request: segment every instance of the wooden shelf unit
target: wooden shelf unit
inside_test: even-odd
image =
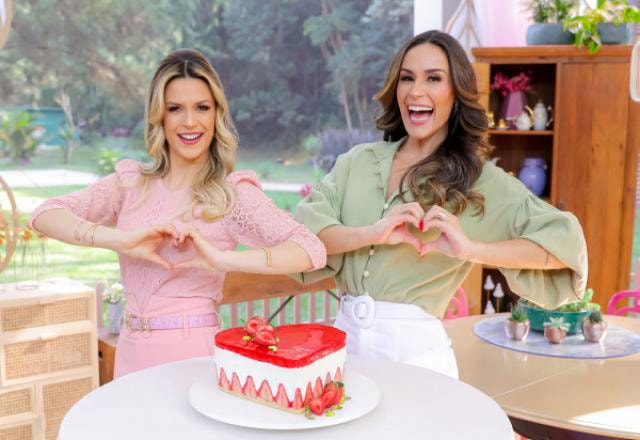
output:
[[[560,209],[571,211],[579,218],[585,234],[589,255],[589,273],[588,286],[594,288],[596,301],[604,308],[612,294],[629,286],[635,205],[637,162],[640,140],[640,105],[629,98],[629,83],[631,46],[603,46],[597,54],[589,56],[586,50],[568,46],[488,47],[472,49],[482,106],[494,113],[497,122],[502,97],[489,88],[494,74],[499,71],[511,76],[523,71],[533,75],[532,90],[527,96],[529,106],[533,107],[539,99],[553,108],[553,124],[544,132],[490,131],[490,142],[496,146],[494,156],[501,157],[497,164],[517,175],[525,156],[543,157],[547,163],[548,183],[542,198]]]
[[[553,130],[527,130],[529,131],[521,130],[507,130],[491,129],[488,133],[492,136],[502,136],[506,135],[517,136],[553,136]]]

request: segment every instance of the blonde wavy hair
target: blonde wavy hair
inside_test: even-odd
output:
[[[225,178],[233,170],[237,152],[237,133],[232,122],[222,84],[218,75],[204,55],[193,49],[180,49],[170,54],[161,61],[153,77],[147,95],[145,110],[145,127],[144,134],[147,151],[153,162],[142,166],[142,183],[146,192],[152,179],[165,177],[170,169],[169,146],[165,136],[163,121],[165,110],[165,89],[172,80],[179,78],[194,78],[204,81],[209,87],[215,102],[215,134],[209,147],[209,159],[196,176],[192,188],[192,198],[189,204],[181,211],[182,215],[191,214],[194,218],[200,217],[207,221],[213,221],[225,215],[235,203],[235,193],[232,185],[226,183]]]

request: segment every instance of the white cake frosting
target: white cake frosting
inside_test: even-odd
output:
[[[216,346],[215,352],[216,370],[218,383],[222,368],[230,383],[233,373],[236,373],[242,387],[246,383],[247,377],[251,376],[257,390],[265,379],[269,385],[274,396],[280,384],[282,384],[290,401],[294,399],[296,389],[300,389],[303,399],[308,382],[313,387],[318,377],[324,385],[328,373],[333,381],[338,367],[343,376],[344,372],[344,364],[346,356],[346,346],[306,366],[295,368],[287,368],[275,365],[270,363],[249,358]]]

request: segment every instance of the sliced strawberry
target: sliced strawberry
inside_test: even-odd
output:
[[[316,382],[313,390],[314,392],[314,397],[321,397],[322,394],[324,389],[323,388],[322,382],[320,378],[318,377],[316,380]]]
[[[258,392],[259,397],[263,400],[268,403],[273,403],[273,395],[271,391],[271,389],[267,381],[265,379],[262,383]]]
[[[252,398],[256,398],[258,394],[257,389],[256,391],[255,385],[251,376],[248,376],[247,380],[243,388],[243,394],[247,396]]]
[[[338,367],[334,376],[334,381],[339,382],[343,381],[342,380],[342,377],[343,375],[341,370],[340,367]]]
[[[242,387],[240,383],[239,379],[236,373],[234,372],[232,376],[231,387],[231,391],[238,393],[242,393]]]
[[[321,397],[323,407],[329,407],[333,405],[335,400],[336,395],[336,391],[332,390],[334,389],[330,389],[325,391]]]
[[[311,384],[312,383],[308,383],[307,386],[305,395],[304,400],[304,405],[307,406],[308,406],[311,400],[315,397],[314,394]]]
[[[324,410],[324,406],[321,398],[315,398],[311,400],[309,404],[309,408],[314,414],[318,415],[322,415]]]
[[[273,326],[267,323],[266,323],[262,325],[258,325],[256,328],[256,332],[267,332],[273,334],[275,334],[275,330]]]
[[[218,385],[222,388],[226,390],[229,390],[231,385],[230,384],[228,379],[223,368],[221,368],[220,371]]]
[[[333,405],[337,405],[340,404],[344,391],[344,387],[338,387],[333,404]]]
[[[305,405],[302,398],[301,390],[298,387],[295,392],[295,395],[293,400],[291,404],[291,407],[295,409],[300,409],[304,407]]]
[[[323,394],[327,393],[329,391],[333,391],[335,394],[339,388],[338,384],[336,382],[330,381],[325,386],[323,392]]]
[[[274,334],[267,331],[258,331],[254,336],[254,341],[259,344],[261,345],[270,346],[274,346],[277,344],[276,339]]]
[[[274,399],[276,404],[281,407],[284,408],[289,408],[290,404],[290,403],[283,385],[281,384],[280,384],[276,395]]]
[[[245,331],[250,335],[254,335],[256,332],[258,327],[266,325],[267,323],[265,319],[261,317],[256,316],[251,318],[250,318],[246,325],[245,326]]]

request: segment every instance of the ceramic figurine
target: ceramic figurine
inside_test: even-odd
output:
[[[518,130],[526,131],[531,129],[532,125],[532,118],[527,112],[527,111],[531,114],[533,114],[531,109],[527,106],[525,106],[526,111],[521,113],[515,120],[515,125]]]
[[[553,120],[553,117],[549,117],[552,110],[551,106],[545,108],[544,104],[539,100],[532,111],[533,125],[534,130],[544,130],[549,127],[549,126]]]
[[[488,126],[490,129],[494,129],[496,125],[495,122],[494,118],[494,114],[492,111],[488,111],[487,114],[488,122]]]

